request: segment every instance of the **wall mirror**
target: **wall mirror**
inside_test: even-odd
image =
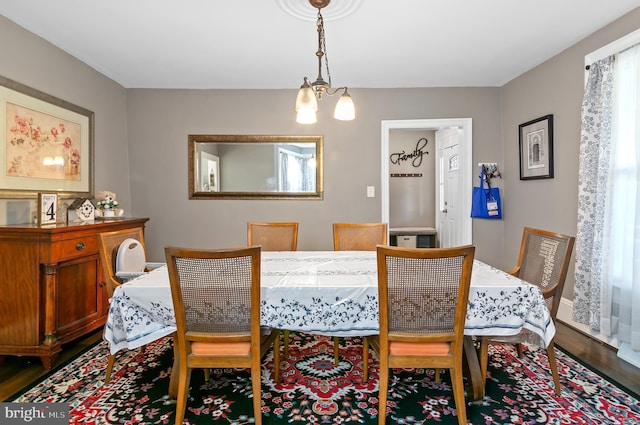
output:
[[[206,135],[188,135],[188,165],[189,199],[322,199],[323,195],[323,140],[322,136]]]

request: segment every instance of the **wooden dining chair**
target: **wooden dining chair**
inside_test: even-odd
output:
[[[145,259],[146,270],[134,272],[130,270],[122,270],[126,273],[116,273],[117,255],[126,240],[138,243],[137,247],[141,247],[144,254],[144,233],[142,227],[127,229],[101,233],[97,234],[99,253],[102,270],[103,282],[110,300],[116,287],[128,280],[148,271],[150,267],[157,267],[160,263],[148,264]],[[116,359],[114,354],[109,354],[107,366],[105,373],[105,385],[109,385],[112,372]]]
[[[250,368],[251,374],[253,401],[253,412],[256,424],[262,424],[261,403],[261,359],[272,346],[274,354],[274,375],[277,382],[279,375],[279,334],[277,330],[265,329],[261,331],[260,320],[260,247],[251,247],[216,250],[205,250],[170,247],[165,248],[166,257],[177,329],[175,337],[178,371],[177,384],[176,425],[183,424],[192,368]]]
[[[334,250],[339,251],[375,251],[378,245],[387,245],[387,223],[333,223],[333,234]],[[339,361],[339,338],[334,336],[334,361],[337,365]],[[363,345],[363,359],[368,358],[368,351]]]
[[[555,321],[570,261],[575,239],[574,237],[548,231],[525,227],[523,233],[518,262],[517,266],[508,272],[510,274],[532,284],[539,286],[549,308],[551,318]],[[488,344],[506,343],[516,344],[518,355],[522,358],[522,342],[518,335],[513,337],[482,337],[480,347],[480,363],[483,383],[486,379],[488,363]],[[546,349],[557,395],[561,395],[561,390],[555,356],[553,339]]]
[[[366,342],[378,355],[380,363],[378,425],[386,424],[386,406],[388,394],[389,368],[420,368],[449,369],[459,424],[466,425],[466,410],[463,379],[463,352],[464,330],[475,247],[469,245],[460,247],[424,249],[381,246],[377,248],[378,292],[380,327],[379,335],[364,338]],[[364,370],[368,374],[368,361]]]
[[[247,238],[249,246],[253,246],[260,245],[263,251],[293,251],[297,250],[298,227],[298,222],[248,222],[247,227]]]
[[[298,222],[248,222],[247,227],[247,235],[248,245],[253,246],[260,245],[263,251],[297,251]],[[283,356],[286,361],[288,354],[290,334],[289,330],[283,329]]]
[[[387,245],[387,223],[333,223],[333,234],[334,250],[338,251],[343,250],[375,251],[377,245]]]

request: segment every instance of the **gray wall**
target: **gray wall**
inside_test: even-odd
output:
[[[417,144],[420,139],[425,139],[429,142],[420,151],[428,153],[416,158],[421,158],[418,163],[414,163],[414,158],[393,163],[390,160],[389,167],[390,174],[406,174],[410,176],[403,176],[389,177],[389,227],[436,227],[436,218],[435,214],[436,200],[435,160],[436,156],[435,145],[435,130],[423,130],[421,131],[394,131],[390,133],[389,142],[389,154],[399,153],[412,154],[417,148]],[[422,175],[416,178],[417,173]]]
[[[499,88],[420,88],[415,89],[349,89],[358,110],[355,122],[335,121],[331,116],[335,99],[329,98],[321,101],[318,124],[308,126],[297,124],[293,112],[296,90],[159,90],[137,89],[127,91],[128,130],[132,203],[136,215],[150,217],[148,240],[151,255],[158,260],[162,254],[162,247],[168,244],[208,247],[240,246],[246,244],[246,221],[300,221],[298,250],[332,249],[331,222],[338,221],[373,222],[381,220],[380,176],[381,160],[381,121],[395,119],[472,117],[474,150],[485,151],[490,158],[500,157]],[[187,138],[189,134],[324,135],[324,200],[187,200]],[[480,258],[493,264],[501,261],[501,225],[492,223],[498,231],[490,233],[499,243],[474,238]],[[366,198],[366,186],[376,186],[376,198]]]
[[[0,39],[12,41],[0,44],[0,75],[96,112],[95,189],[115,191],[127,215],[150,216],[147,238],[151,260],[163,260],[163,246],[168,244],[212,247],[237,246],[246,244],[246,222],[252,220],[297,220],[301,222],[299,249],[332,249],[330,223],[334,221],[379,221],[381,216],[380,185],[380,120],[447,118],[473,118],[473,163],[497,161],[505,179],[497,183],[503,192],[504,221],[474,221],[473,238],[479,259],[504,269],[515,264],[523,226],[535,226],[575,235],[577,196],[577,170],[584,55],[638,28],[639,8],[543,64],[499,88],[350,89],[357,109],[357,119],[352,122],[336,121],[330,117],[335,100],[330,98],[321,101],[318,125],[304,126],[295,123],[293,108],[296,92],[294,83],[291,90],[128,90],[36,36],[0,16]],[[323,200],[301,201],[189,200],[187,193],[187,134],[226,134],[323,135],[325,139],[325,195]],[[518,164],[518,124],[550,113],[555,115],[555,179],[520,182]],[[7,204],[16,209],[15,201],[0,200],[0,223],[6,223]],[[366,198],[366,186],[376,186],[376,198]],[[573,279],[571,275],[564,295],[571,297]],[[29,201],[25,208],[34,208],[35,202]]]
[[[501,91],[502,138],[504,165],[503,169],[504,187],[504,261],[502,265],[505,269],[516,264],[523,226],[537,227],[575,236],[577,223],[578,172],[581,108],[584,86],[584,56],[621,37],[640,28],[640,7],[544,63],[506,84]],[[519,176],[518,125],[547,114],[554,114],[554,179],[520,181]],[[564,297],[573,299],[574,270],[572,261],[564,291]]]
[[[0,16],[0,75],[87,109],[95,112],[95,190],[112,190],[125,209],[130,205],[129,165],[127,131],[126,90],[118,84],[47,42]],[[7,223],[6,217],[3,213],[8,204],[24,204],[24,208],[35,210],[35,202],[20,202],[0,200],[0,223]]]

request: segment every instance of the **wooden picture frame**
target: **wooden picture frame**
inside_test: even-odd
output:
[[[35,198],[39,192],[55,192],[60,198],[93,197],[94,172],[93,168],[94,124],[94,113],[88,110],[3,77],[0,77],[0,198]]]
[[[553,150],[553,115],[547,115],[519,125],[519,142],[520,164],[520,180],[545,179],[554,177]]]
[[[56,193],[38,193],[38,210],[37,221],[39,225],[46,225],[53,224],[57,223],[57,212],[58,204],[57,202],[58,198]]]

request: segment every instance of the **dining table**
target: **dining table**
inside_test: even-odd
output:
[[[331,336],[365,336],[377,334],[379,329],[378,300],[377,255],[375,251],[263,251],[261,255],[261,325],[279,329]],[[465,337],[464,346],[469,385],[468,397],[473,401],[483,399],[484,390],[474,338],[485,336],[520,336],[534,346],[547,347],[555,335],[555,326],[540,288],[480,261],[474,260],[464,333]],[[134,349],[173,333],[176,329],[167,267],[165,265],[116,288],[111,299],[104,335],[112,355],[123,349]]]

